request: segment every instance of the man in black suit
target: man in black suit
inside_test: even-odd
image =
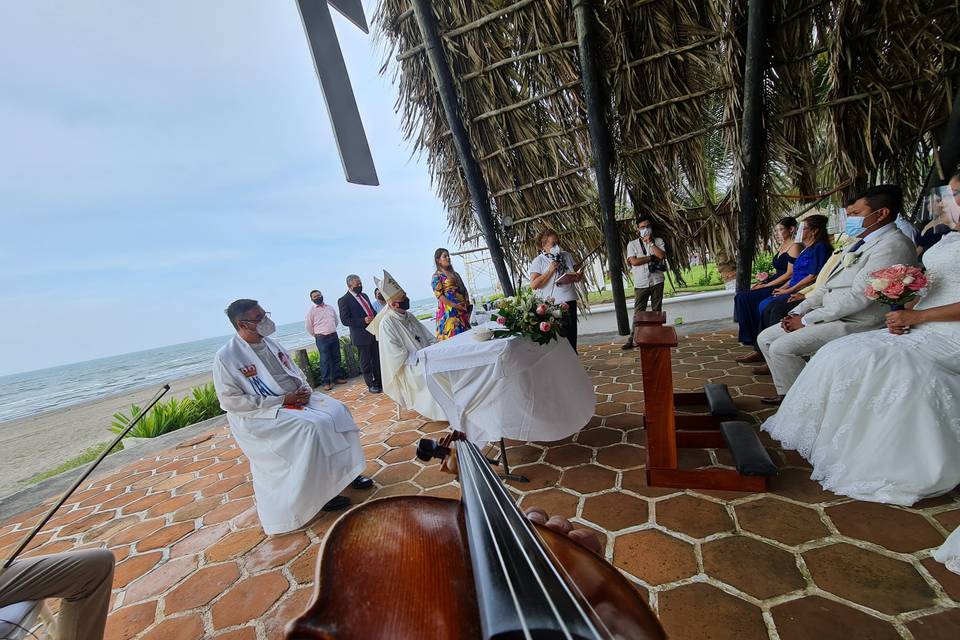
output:
[[[341,322],[350,328],[351,341],[359,349],[361,369],[370,393],[382,393],[382,388],[379,355],[379,347],[376,338],[365,329],[376,315],[368,296],[362,292],[362,284],[359,276],[352,274],[346,278],[348,292],[338,300],[338,304]]]

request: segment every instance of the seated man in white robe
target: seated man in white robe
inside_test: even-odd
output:
[[[391,275],[385,271],[380,290],[387,303],[376,322],[367,328],[378,335],[383,391],[404,410],[413,410],[432,420],[447,420],[446,415],[431,394],[427,387],[422,364],[417,356],[419,350],[435,342],[435,338],[414,315],[408,312],[410,300]]]
[[[359,439],[359,431],[347,407],[342,403],[318,392],[312,392],[302,372],[282,346],[268,337],[275,331],[275,324],[255,300],[242,299],[231,303],[225,312],[238,333],[216,353],[213,367],[214,383],[222,408],[226,411],[232,434],[250,462],[258,514],[265,533],[272,535],[292,531],[310,522],[320,510],[330,511],[344,508],[350,504],[350,498],[337,494],[349,484],[358,489],[372,486],[372,480],[359,475],[366,465]]]

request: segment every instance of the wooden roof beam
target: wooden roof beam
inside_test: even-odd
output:
[[[435,83],[451,133],[458,159],[464,174],[474,211],[477,216],[502,288],[506,295],[514,295],[514,287],[506,265],[491,211],[487,185],[478,163],[473,155],[469,138],[458,108],[458,98],[453,78],[440,37],[430,0],[410,0],[425,45],[432,77]]]

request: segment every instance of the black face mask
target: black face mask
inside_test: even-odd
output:
[[[313,300],[316,305],[321,305],[323,302],[323,297],[321,296]]]
[[[399,303],[399,307],[404,310],[409,310],[410,306],[410,302],[409,298],[405,298]]]
[[[354,287],[351,290],[354,294],[359,295],[362,291],[362,285],[358,285]]]

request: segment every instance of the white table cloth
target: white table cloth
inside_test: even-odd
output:
[[[470,441],[480,444],[506,438],[523,441],[554,441],[562,439],[582,429],[594,414],[595,395],[592,383],[575,353],[565,339],[553,341],[547,345],[539,345],[526,338],[514,337],[481,341],[474,338],[476,328],[418,351],[424,368],[428,389],[444,410],[452,427],[465,433]]]

